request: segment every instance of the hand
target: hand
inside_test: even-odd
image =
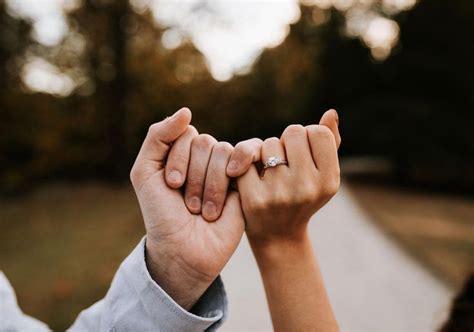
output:
[[[336,148],[340,145],[340,137],[337,127],[337,113],[332,110],[324,114],[319,125],[306,126],[294,125],[287,127],[280,139],[270,138],[261,144],[261,159],[266,160],[273,155],[287,160],[288,165],[280,165],[266,170],[262,178],[254,165],[237,181],[242,201],[242,206],[247,222],[246,232],[262,277],[273,324],[274,331],[338,331],[338,326],[331,308],[317,260],[307,233],[307,224],[311,216],[333,196],[339,187],[339,168]],[[239,148],[251,151],[259,150],[255,140],[251,146]],[[258,160],[258,154],[254,154],[253,159]]]
[[[236,144],[235,150],[228,142],[218,142],[212,136],[205,134],[198,135],[196,130],[191,126],[187,134],[182,135],[173,145],[168,157],[166,165],[166,182],[170,188],[177,189],[185,186],[184,195],[186,205],[190,212],[197,215],[201,214],[204,219],[211,222],[215,221],[220,217],[227,198],[230,177],[237,177],[245,173],[253,163],[260,159],[260,149],[262,141],[256,138]]]
[[[287,160],[288,165],[281,165],[266,170],[264,176],[260,177],[255,166],[251,166],[247,172],[238,179],[238,185],[241,196],[241,201],[247,224],[246,232],[251,244],[294,240],[298,241],[305,236],[307,224],[311,216],[323,206],[338,190],[340,182],[337,149],[341,141],[338,129],[337,114],[333,109],[324,114],[319,125],[312,125],[305,127],[298,125],[292,125],[286,128],[280,139],[271,137],[261,144],[261,160],[266,160],[273,155]],[[258,151],[258,144],[254,140],[250,147],[240,147],[249,151]],[[253,159],[258,159],[258,155],[254,152]],[[230,160],[237,152],[237,146]]]
[[[179,304],[186,309],[190,309],[218,275],[238,245],[244,230],[244,220],[237,192],[230,193],[224,201],[217,200],[215,204],[222,208],[222,212],[217,215],[210,211],[205,213],[215,222],[207,222],[200,214],[200,206],[194,198],[199,196],[202,184],[197,180],[206,178],[206,186],[210,188],[223,188],[227,191],[228,180],[224,171],[233,148],[227,143],[217,143],[209,135],[198,135],[196,129],[189,125],[192,113],[187,109],[182,109],[173,116],[151,126],[131,172],[131,179],[139,201],[147,232],[146,251],[148,267],[152,276],[163,289]],[[188,173],[186,204],[182,193],[178,189],[184,182]],[[173,188],[168,187],[165,178],[165,163],[166,159],[166,178]],[[187,204],[194,213],[188,211]],[[209,197],[204,194],[204,201]],[[170,152],[171,142],[174,146]],[[219,183],[216,187],[214,181]]]

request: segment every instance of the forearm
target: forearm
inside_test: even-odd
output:
[[[338,331],[338,327],[331,308],[317,260],[315,256],[308,235],[304,234],[300,240],[281,240],[264,243],[260,243],[250,240],[251,245],[258,264],[263,281],[273,324],[275,331]]]

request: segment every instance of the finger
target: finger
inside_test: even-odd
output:
[[[176,189],[181,187],[185,183],[190,158],[192,141],[198,134],[197,130],[192,126],[188,126],[187,130],[174,142],[167,159],[166,166],[166,181],[169,187]]]
[[[186,183],[185,192],[185,199],[186,205],[191,213],[197,214],[201,213],[202,198],[206,174],[213,146],[217,142],[211,135],[201,134],[194,138],[191,147],[191,154]]]
[[[312,153],[313,159],[318,170],[322,172],[329,173],[334,171],[339,170],[339,165],[338,160],[336,143],[334,137],[334,136],[328,127],[320,125],[311,125],[306,127],[308,133],[308,137]]]
[[[187,108],[182,108],[171,117],[150,126],[148,133],[139,152],[130,174],[131,181],[136,189],[150,174],[162,169],[166,158],[170,148],[170,144],[174,141],[187,129],[192,117],[191,111]]]
[[[239,193],[235,192],[230,192],[228,197],[225,202],[222,214],[220,218],[217,222],[213,223],[212,226],[215,227],[217,235],[221,238],[226,239],[240,239],[242,236],[245,229],[245,221],[242,210],[240,200]],[[231,255],[227,256],[230,258]]]
[[[222,211],[226,197],[229,184],[229,178],[226,173],[226,168],[233,149],[232,145],[226,142],[218,142],[213,147],[209,164],[207,170],[203,196],[203,205],[202,212],[203,218],[209,221],[214,221],[218,219]]]
[[[176,140],[187,128],[191,120],[191,111],[187,108],[182,108],[172,116],[150,126],[149,130],[137,158],[137,161],[156,161],[161,163],[165,160],[169,150],[169,144]]]
[[[238,191],[242,197],[249,197],[258,196],[254,191],[259,190],[262,179],[261,179],[258,171],[255,165],[251,164],[247,172],[237,178]]]
[[[260,160],[261,158],[261,147],[263,143],[262,139],[257,138],[253,138],[245,141],[239,142],[235,147],[231,155],[227,168],[226,172],[229,177],[236,177],[240,176],[246,172],[252,164]]]
[[[265,140],[262,146],[261,153],[263,163],[267,162],[271,157],[276,157],[282,160],[287,160],[285,151],[279,139],[275,137],[273,137]],[[280,174],[288,169],[288,165],[279,165],[277,166],[268,168],[264,171],[264,175],[269,172],[273,174]]]
[[[337,148],[339,148],[341,143],[341,136],[339,130],[339,119],[337,111],[333,109],[326,111],[323,115],[319,123],[321,125],[323,125],[329,128],[335,137],[336,143]]]
[[[292,168],[299,171],[307,169],[311,166],[314,170],[314,164],[309,144],[307,132],[306,128],[300,125],[289,125],[284,131],[281,137],[281,142],[284,146],[290,169]]]

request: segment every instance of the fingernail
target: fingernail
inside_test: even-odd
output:
[[[193,196],[188,199],[187,202],[188,207],[194,210],[199,210],[201,206],[201,201],[198,196]]]
[[[176,170],[172,170],[168,175],[168,177],[167,177],[170,182],[178,184],[178,183],[182,183],[181,182],[182,177],[180,172]]]
[[[335,114],[335,119],[338,126],[339,126],[339,117],[337,111],[333,109],[333,110]]]
[[[233,160],[228,164],[227,170],[230,171],[235,171],[237,170],[239,165],[237,161]]]
[[[217,212],[217,208],[215,204],[213,202],[209,201],[207,202],[206,202],[203,208],[203,214],[204,214],[210,217],[214,217],[215,216]]]

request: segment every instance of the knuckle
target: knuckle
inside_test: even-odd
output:
[[[208,134],[199,134],[200,138],[207,142],[212,143],[212,144],[216,142],[216,139],[212,136]]]
[[[189,125],[187,130],[185,131],[189,134],[193,136],[198,136],[199,134],[197,130],[193,125]]]
[[[268,200],[264,197],[261,195],[256,195],[252,197],[252,198],[248,203],[250,210],[257,212],[259,211],[263,211],[267,209],[268,209],[269,205],[270,205]]]
[[[142,165],[140,165],[134,164],[134,165],[130,171],[129,177],[132,184],[135,189],[139,189],[142,185],[147,179],[150,175],[151,174],[150,169],[147,168]]]
[[[289,125],[284,131],[282,136],[284,137],[291,136],[298,136],[307,134],[305,129],[302,125],[296,124],[291,124],[293,125]]]
[[[239,155],[240,156],[250,155],[252,153],[252,149],[249,143],[249,141],[244,141],[246,142],[239,142],[235,147],[235,153]]]
[[[279,206],[277,207],[285,208],[291,205],[294,200],[294,192],[291,193],[286,190],[280,190],[276,189],[267,200],[267,204],[266,206],[267,208],[271,206]]]
[[[238,142],[235,146],[236,151],[237,149],[240,150],[245,149],[248,144],[248,141],[242,141]]]
[[[325,198],[330,198],[334,196],[337,192],[339,189],[340,185],[340,181],[339,177],[332,177],[326,181],[322,189],[323,193],[323,196],[327,197]]]
[[[307,125],[305,128],[308,134],[308,135],[312,135],[315,129],[315,127],[318,125]]]
[[[200,149],[205,149],[213,146],[214,145],[216,140],[211,136],[207,134],[200,134],[194,138],[193,141],[192,145]]]
[[[267,210],[270,204],[267,196],[265,195],[261,195],[257,194],[254,192],[249,192],[245,199],[246,204],[251,211],[257,212]]]
[[[230,143],[226,142],[217,142],[214,146],[214,150],[219,153],[226,154],[230,154],[233,150],[234,149],[232,145]]]
[[[315,126],[309,129],[311,134],[316,138],[321,139],[326,139],[334,137],[331,131],[328,127],[320,125],[315,125]]]
[[[161,128],[161,124],[159,123],[155,123],[151,125],[150,125],[148,129],[148,134],[152,136],[154,136],[158,134],[160,132]]]
[[[306,181],[300,185],[299,197],[300,202],[304,203],[302,204],[310,203],[316,200],[317,196],[317,189],[313,182],[309,181]]]
[[[141,173],[139,169],[139,168],[134,165],[131,170],[130,173],[130,178],[132,185],[136,186],[136,185],[141,177]]]
[[[265,139],[264,143],[265,145],[278,143],[281,141],[276,137],[271,137],[266,139]]]
[[[253,138],[246,141],[251,145],[253,145],[258,147],[262,145],[263,143],[263,141],[259,138]]]
[[[276,197],[275,204],[285,209],[290,208],[296,203],[298,203],[299,202],[295,202],[295,198],[293,193],[291,193],[280,191],[282,193]]]

